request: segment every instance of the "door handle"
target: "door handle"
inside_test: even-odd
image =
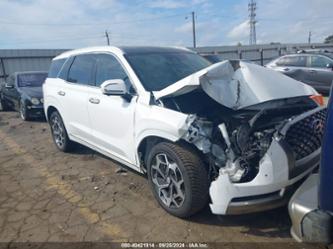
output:
[[[63,96],[65,96],[66,93],[63,91],[58,91],[58,95]]]
[[[313,70],[308,70],[310,71],[308,72],[313,74],[318,72],[314,70]]]
[[[90,98],[89,101],[90,103],[95,104],[99,104],[100,102],[100,100],[96,98]]]

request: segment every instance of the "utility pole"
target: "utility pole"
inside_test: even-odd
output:
[[[196,48],[196,35],[195,20],[195,13],[196,12],[192,11],[192,24],[193,40],[193,47]]]
[[[312,32],[310,31],[309,30],[308,43],[311,44]]]
[[[110,41],[108,31],[106,30],[105,32],[105,36],[107,41],[107,45],[110,46]]]
[[[256,2],[255,0],[250,0],[249,4],[248,5],[249,16],[250,30],[249,44],[251,45],[255,45],[256,43],[256,11],[257,7]]]

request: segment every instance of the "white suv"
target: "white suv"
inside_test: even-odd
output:
[[[97,47],[66,52],[54,58],[44,88],[44,107],[56,146],[62,151],[69,152],[75,142],[85,145],[137,171],[148,175],[149,183],[158,202],[168,212],[179,217],[187,217],[197,212],[209,202],[212,212],[216,214],[238,214],[271,209],[285,204],[293,187],[305,177],[318,165],[326,110],[318,104],[321,99],[313,88],[266,68],[240,61],[225,61],[213,64],[190,50],[182,48],[134,47]]]

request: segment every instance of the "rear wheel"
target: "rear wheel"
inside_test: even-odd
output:
[[[60,151],[67,152],[71,151],[73,149],[74,143],[69,138],[62,119],[60,115],[57,111],[54,111],[50,116],[49,122],[51,129],[53,140],[55,144]]]
[[[198,154],[192,149],[186,146],[182,146],[166,142],[162,142],[153,147],[149,154],[147,163],[148,179],[154,195],[161,206],[169,213],[178,217],[189,217],[202,209],[208,203],[208,191],[209,187],[207,171],[203,162]]]

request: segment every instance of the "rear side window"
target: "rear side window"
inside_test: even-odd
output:
[[[60,71],[66,59],[56,59],[58,60],[53,60],[50,67],[48,75],[48,78],[57,78]]]
[[[310,67],[319,68],[326,68],[329,63],[330,65],[333,61],[325,57],[321,56],[311,56],[311,57]]]
[[[93,74],[96,62],[96,56],[91,54],[86,54],[82,55],[79,55],[75,57],[73,62],[69,70],[68,75],[67,81],[74,83],[76,83],[86,85],[94,85],[94,74]]]
[[[287,66],[302,67],[306,67],[307,57],[305,56],[287,56],[283,57],[277,61],[276,65],[281,66]]]
[[[98,56],[97,62],[96,77],[96,86],[100,86],[104,81],[108,80],[117,79],[121,79],[125,81],[125,84],[127,80],[128,82],[128,78],[126,73],[116,58],[110,55],[102,54]]]

